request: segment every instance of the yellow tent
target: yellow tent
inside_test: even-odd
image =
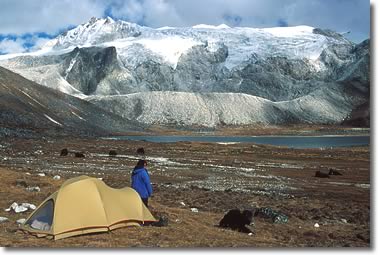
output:
[[[56,240],[72,236],[96,232],[103,232],[126,226],[138,226],[143,223],[156,221],[142,201],[139,195],[134,189],[130,188],[115,189],[108,186],[102,181],[96,178],[91,178],[87,176],[81,176],[67,180],[60,189],[45,199],[26,220],[21,229],[41,237],[53,238]]]

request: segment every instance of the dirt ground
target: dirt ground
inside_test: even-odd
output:
[[[369,248],[371,244],[371,221],[370,152],[368,147],[322,149],[296,149],[259,145],[251,143],[226,144],[191,142],[157,143],[77,138],[44,138],[38,139],[1,138],[0,147],[0,216],[9,218],[8,222],[0,223],[0,245],[4,247],[362,247]],[[149,171],[154,189],[154,195],[150,201],[150,210],[156,216],[165,215],[170,219],[167,227],[155,227],[151,226],[122,228],[107,233],[83,235],[55,241],[36,237],[20,231],[15,221],[28,216],[31,212],[15,213],[3,211],[14,202],[26,202],[38,205],[67,179],[82,174],[102,178],[110,187],[119,188],[130,185],[130,173],[138,158],[135,152],[138,147],[143,147],[146,153]],[[269,207],[288,216],[290,220],[285,224],[275,224],[267,219],[255,217],[255,235],[250,235],[217,227],[218,222],[230,208],[256,208]],[[327,178],[314,177],[316,170],[326,171],[332,167],[344,175]],[[85,153],[85,158],[77,158],[70,154],[65,157],[59,156],[62,148]],[[22,179],[29,187],[40,186],[41,192],[31,192],[18,185]],[[118,156],[108,157],[109,150],[117,150]],[[61,180],[54,180],[53,175],[61,175]],[[192,212],[190,208],[197,208],[199,212]],[[37,176],[43,172],[47,176]]]

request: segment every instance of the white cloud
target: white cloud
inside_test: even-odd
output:
[[[292,26],[297,25],[306,25],[323,28],[328,28],[339,32],[350,30],[357,38],[364,39],[369,36],[370,25],[369,0],[193,0],[189,1],[177,0],[118,0],[116,4],[111,8],[111,12],[114,16],[134,22],[143,23],[148,26],[154,27],[169,26],[191,26],[202,23],[204,24],[217,25],[224,23],[234,26],[234,25],[256,27],[269,27],[278,26],[282,23]]]
[[[20,35],[26,33],[44,32],[50,34],[56,34],[59,30],[67,28],[70,25],[77,25],[87,21],[93,16],[102,17],[107,4],[99,0],[79,0],[81,1],[69,0],[1,0],[0,17],[0,34],[13,34]]]
[[[78,25],[87,21],[93,16],[100,17],[105,16],[106,10],[115,17],[153,27],[172,26],[192,26],[198,24],[218,25],[222,23],[226,23],[231,26],[270,27],[277,26],[282,23],[291,25],[307,25],[316,27],[327,28],[340,32],[350,30],[352,35],[358,41],[369,37],[370,27],[369,0],[363,0],[194,0],[188,1],[180,0],[55,0],[1,0],[0,17],[0,34],[13,34],[20,35],[24,33],[44,32],[52,35],[71,25]]]
[[[36,50],[40,48],[49,41],[52,39],[47,38],[43,38],[35,36],[33,39],[33,43],[34,45],[30,50],[32,51]]]
[[[5,39],[1,41],[0,42],[0,53],[3,54],[7,54],[24,52],[25,50],[25,48],[23,46],[24,40],[17,38],[19,39],[14,40],[10,39]]]
[[[155,27],[166,26],[164,25],[180,26],[183,22],[176,12],[175,7],[172,2],[167,1],[163,0],[143,0],[145,1],[137,0],[117,0],[113,2],[111,9],[111,14],[116,17],[137,23],[143,23],[149,26]]]

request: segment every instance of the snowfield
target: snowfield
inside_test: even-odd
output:
[[[224,24],[217,26],[202,24],[191,27],[172,27],[150,28],[119,20],[108,18],[102,19],[93,18],[88,22],[64,33],[48,42],[40,49],[34,52],[0,56],[0,65],[38,83],[94,103],[122,117],[148,124],[200,125],[204,126],[283,123],[339,123],[350,115],[351,111],[368,100],[369,86],[369,41],[356,45],[333,31],[306,26],[265,28],[231,27]]]

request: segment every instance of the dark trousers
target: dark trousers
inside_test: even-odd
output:
[[[146,207],[148,207],[148,198],[142,198],[142,200]]]

